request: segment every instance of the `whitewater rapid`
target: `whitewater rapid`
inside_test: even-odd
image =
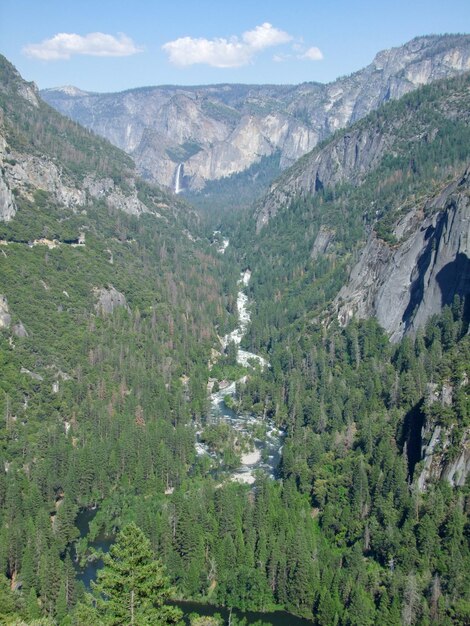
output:
[[[210,413],[210,420],[215,423],[222,421],[228,424],[242,435],[251,435],[253,444],[252,449],[241,454],[241,465],[230,473],[230,478],[235,481],[250,484],[254,483],[256,470],[262,470],[271,477],[275,477],[280,460],[283,441],[283,432],[276,428],[272,420],[246,413],[238,413],[227,407],[224,399],[228,396],[235,399],[237,384],[245,383],[246,378],[231,382],[218,391],[210,395],[211,408]],[[257,363],[263,368],[268,367],[269,363],[261,356],[239,348],[241,342],[247,331],[251,318],[249,306],[249,299],[245,291],[251,279],[251,271],[247,268],[241,275],[238,284],[239,290],[237,296],[238,326],[221,340],[224,350],[230,342],[235,342],[238,348],[237,357],[237,362],[245,367]],[[198,454],[210,454],[208,449],[203,443],[197,442],[196,449]],[[260,430],[264,433],[262,439],[252,435],[256,430]]]

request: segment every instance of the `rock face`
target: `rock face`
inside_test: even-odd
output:
[[[10,131],[13,125],[7,109],[0,108],[0,221],[10,221],[16,215],[19,195],[31,202],[35,200],[35,192],[39,190],[49,193],[47,200],[63,208],[76,212],[85,210],[98,199],[103,200],[110,209],[122,211],[132,215],[138,215],[151,212],[155,215],[160,216],[154,208],[150,209],[138,197],[137,178],[132,161],[122,154],[129,166],[122,168],[116,181],[109,177],[102,177],[94,170],[86,176],[75,175],[73,168],[67,168],[60,159],[32,145],[26,146],[29,137],[21,137],[21,129],[17,133],[24,141],[18,140]],[[0,56],[0,91],[7,99],[16,102],[15,106],[21,109],[27,108],[32,115],[54,116],[49,121],[52,125],[57,123],[57,113],[53,111],[39,99],[35,85],[24,81],[16,70],[5,58]],[[168,209],[169,205],[162,201],[158,208]],[[88,133],[83,130],[83,135],[89,140]],[[102,145],[98,148],[106,152],[106,147]],[[157,194],[163,199],[166,194]],[[81,94],[72,90],[73,95]]]
[[[311,259],[315,260],[322,254],[327,253],[335,237],[335,231],[326,227],[322,224],[315,239],[311,254]]]
[[[20,321],[12,327],[12,334],[19,338],[24,338],[29,336],[29,335],[25,327],[21,321]]]
[[[0,328],[9,328],[11,323],[11,316],[9,312],[9,309],[6,297],[0,294]]]
[[[470,471],[470,429],[465,429],[458,445],[456,455],[449,457],[453,426],[447,427],[425,421],[421,431],[421,456],[420,471],[417,480],[417,486],[420,491],[425,491],[429,483],[444,479],[452,486],[463,486]],[[452,405],[452,387],[448,383],[443,385],[440,391],[435,384],[428,384],[426,399],[427,406],[439,402],[444,408]],[[468,379],[462,382],[461,384],[468,384]]]
[[[97,298],[97,302],[95,306],[96,311],[102,316],[112,314],[115,309],[119,307],[124,307],[129,313],[130,309],[129,309],[125,295],[118,291],[111,285],[107,288],[94,289],[94,292]]]
[[[324,149],[318,149],[303,158],[273,183],[257,209],[256,220],[258,231],[272,219],[281,207],[286,207],[294,197],[303,196],[312,196],[326,187],[333,187],[337,184],[344,181],[354,184],[358,184],[361,178],[378,166],[382,158],[394,141],[393,128],[385,130],[368,127],[362,128],[356,128],[332,141],[326,145]]]
[[[184,163],[185,185],[193,189],[201,189],[206,181],[217,179],[242,171],[277,151],[281,154],[280,167],[286,168],[338,129],[355,122],[388,100],[398,98],[419,86],[441,78],[452,76],[470,69],[470,35],[419,37],[400,47],[380,52],[366,68],[330,84],[306,83],[296,86],[266,86],[222,85],[203,87],[156,87],[131,90],[117,94],[101,94],[87,93],[72,87],[41,91],[42,97],[58,110],[103,136],[133,156],[141,173],[147,178],[174,189],[178,164]]]
[[[126,194],[116,185],[113,180],[108,178],[102,179],[97,179],[93,177],[87,177],[83,184],[84,188],[88,191],[90,197],[95,199],[104,198],[107,206],[113,209],[120,210],[131,215],[138,215],[149,212],[148,208],[144,203],[139,200],[135,186],[133,181],[130,181],[131,191]]]
[[[439,313],[444,305],[452,303],[455,295],[463,296],[470,293],[470,168],[460,178],[449,185],[422,207],[415,207],[396,225],[394,233],[399,241],[398,245],[391,246],[372,233],[347,283],[340,291],[335,301],[339,320],[344,326],[354,315],[360,318],[375,316],[393,340],[397,341],[407,332],[412,332],[423,324],[432,314]]]
[[[10,221],[16,212],[16,204],[13,197],[12,193],[2,175],[0,178],[0,221]]]
[[[32,200],[31,188],[41,189],[51,194],[51,199],[65,208],[75,211],[86,209],[92,200],[100,198],[104,199],[108,207],[122,211],[132,215],[139,215],[150,211],[148,207],[138,199],[135,187],[125,192],[114,184],[113,180],[87,177],[81,187],[77,187],[63,172],[59,166],[49,159],[23,155],[12,150],[9,158],[3,160],[0,154],[0,165],[2,172],[0,179],[0,221],[8,221],[13,218],[16,212],[16,205],[12,189]]]

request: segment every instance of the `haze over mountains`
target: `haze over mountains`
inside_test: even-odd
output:
[[[330,84],[306,83],[297,86],[257,85],[221,85],[194,87],[147,87],[114,94],[87,93],[73,87],[42,90],[41,96],[59,111],[104,137],[133,156],[139,172],[147,179],[175,189],[178,165],[184,163],[183,187],[193,190],[202,189],[207,181],[217,180],[243,171],[271,155],[279,154],[279,168],[284,169],[336,131],[360,119],[386,101],[398,98],[424,84],[470,69],[470,37],[466,35],[418,37],[403,46],[378,53],[370,65],[347,77],[340,78]]]

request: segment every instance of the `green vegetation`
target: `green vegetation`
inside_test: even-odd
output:
[[[166,151],[171,160],[172,160],[176,163],[184,162],[185,161],[196,154],[202,149],[200,145],[194,141],[185,142],[179,146],[172,147],[167,149]]]
[[[163,215],[129,216],[95,200],[79,215],[60,206],[45,191],[33,188],[27,197],[14,192],[20,210],[12,221],[1,225],[1,293],[7,298],[13,324],[22,321],[28,336],[14,336],[9,327],[0,330],[0,621],[7,624],[153,624],[178,622],[179,613],[166,605],[173,586],[179,596],[247,610],[267,611],[282,607],[321,626],[395,625],[454,626],[470,622],[470,550],[468,542],[469,484],[454,488],[445,480],[427,480],[424,492],[416,484],[424,468],[421,456],[423,422],[444,433],[437,453],[445,466],[459,457],[470,426],[469,364],[470,360],[469,301],[457,298],[415,335],[393,346],[374,319],[339,327],[328,308],[345,280],[371,228],[393,244],[392,225],[407,207],[418,202],[430,212],[425,200],[463,169],[468,156],[468,76],[419,91],[360,122],[384,128],[391,122],[397,134],[396,152],[355,185],[345,184],[306,198],[297,197],[256,237],[253,220],[246,216],[230,227],[231,245],[224,256],[214,252],[193,214],[184,212],[157,189],[136,181],[140,199]],[[0,93],[5,133],[13,161],[31,153],[57,156],[75,185],[93,169],[119,182],[129,175],[128,157],[47,109],[29,104],[16,92],[18,78],[4,62]],[[236,406],[271,420],[286,431],[278,482],[260,472],[253,487],[215,477],[210,459],[195,455],[195,429],[229,469],[250,444],[225,424],[207,424],[207,378],[236,380],[246,373],[246,382],[237,386]],[[239,368],[234,344],[209,372],[212,350],[235,323],[238,268],[251,267],[252,322],[245,346],[269,358],[270,368]],[[117,538],[90,596],[76,578],[73,560],[91,558],[89,543],[100,533]],[[127,302],[106,313],[97,306],[99,293],[113,286]],[[99,507],[87,537],[81,537],[75,522],[80,510]],[[322,225],[332,237],[326,251],[312,258],[314,241]],[[26,243],[44,236],[60,241],[54,249]],[[69,245],[83,229],[87,244],[76,248]],[[252,436],[263,434],[263,423]]]
[[[178,608],[165,604],[174,592],[164,571],[163,565],[154,558],[150,542],[135,524],[128,524],[118,535],[109,553],[104,556],[105,567],[98,573],[97,582],[93,584],[93,596],[88,596],[88,605],[82,604],[76,608],[81,624],[95,624],[117,626],[123,624],[136,625],[163,626],[169,624],[181,624],[182,613]]]
[[[274,178],[279,174],[280,152],[276,151],[273,155],[262,157],[259,162],[252,165],[242,172],[225,177],[216,181],[207,181],[202,192],[186,192],[185,197],[191,204],[195,206],[202,217],[212,229],[223,223],[225,230],[232,224],[238,224],[241,210],[249,205],[266,190]]]
[[[391,229],[399,217],[413,207],[422,207],[428,212],[439,209],[425,203],[464,171],[470,157],[469,113],[470,109],[470,75],[466,75],[427,86],[383,107],[359,122],[354,128],[369,128],[384,137],[390,137],[392,154],[387,153],[372,171],[354,184],[348,182],[319,191],[313,196],[298,195],[278,211],[277,215],[256,235],[252,217],[239,218],[237,227],[230,232],[232,247],[240,250],[241,263],[253,269],[250,291],[254,300],[253,319],[245,347],[256,353],[270,352],[290,331],[290,325],[304,326],[308,335],[312,320],[319,321],[345,281],[351,268],[358,256],[371,229],[393,246],[395,239]],[[322,227],[332,234],[331,241],[325,253],[318,256],[312,255],[318,233]],[[301,170],[310,157],[306,156],[293,166],[291,173]],[[348,131],[341,131],[329,141],[333,142]]]
[[[13,67],[4,57],[0,55],[0,106],[4,114],[3,122],[5,126],[9,145],[12,150],[25,151],[40,158],[46,155],[66,169],[73,175],[81,178],[90,173],[111,177],[116,182],[124,183],[127,175],[135,169],[132,159],[123,152],[108,142],[61,115],[37,97],[38,106],[26,102],[18,88],[23,82]],[[34,89],[31,84],[28,89]]]
[[[220,102],[216,102],[206,99],[202,102],[202,110],[211,118],[217,121],[230,125],[235,125],[241,117],[241,113],[237,110]]]

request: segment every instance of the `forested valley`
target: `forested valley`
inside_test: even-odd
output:
[[[182,614],[171,600],[192,600],[231,609],[267,612],[283,609],[318,626],[427,625],[449,626],[470,623],[469,485],[446,472],[469,447],[470,288],[458,293],[421,327],[394,343],[373,316],[340,324],[337,298],[370,235],[393,249],[400,245],[395,225],[415,206],[428,218],[444,208],[430,201],[452,183],[470,211],[467,167],[470,162],[470,75],[426,86],[372,113],[356,125],[396,138],[384,155],[364,176],[329,187],[317,185],[316,194],[294,194],[261,230],[256,226],[256,205],[233,215],[201,210],[137,178],[131,158],[40,102],[24,98],[26,84],[3,57],[0,68],[0,117],[2,170],[16,210],[0,224],[0,623],[22,625],[151,624],[182,623]],[[233,410],[273,424],[284,435],[282,455],[275,479],[258,470],[253,485],[233,481],[224,469],[241,463],[238,436],[210,420],[210,391],[229,382],[237,381],[235,396],[227,399]],[[248,267],[252,274],[247,290],[252,318],[240,347],[265,357],[267,365],[237,363],[237,345],[221,345],[220,339],[237,327],[239,276]],[[98,536],[116,540],[90,590],[80,581],[80,567],[103,556],[93,545]],[[442,435],[431,451],[439,469],[426,465],[424,436],[437,430]],[[88,510],[95,512],[87,535],[81,535],[76,519]],[[51,184],[44,190],[33,173],[45,162]],[[198,454],[195,445],[202,435],[220,455]],[[222,618],[190,617],[193,625],[223,624]],[[319,232],[332,234],[323,250],[314,249]],[[130,619],[122,597],[139,597]],[[340,131],[314,150],[319,152],[349,131]],[[65,191],[78,190],[77,203],[65,205]],[[230,240],[222,255],[214,231]]]

